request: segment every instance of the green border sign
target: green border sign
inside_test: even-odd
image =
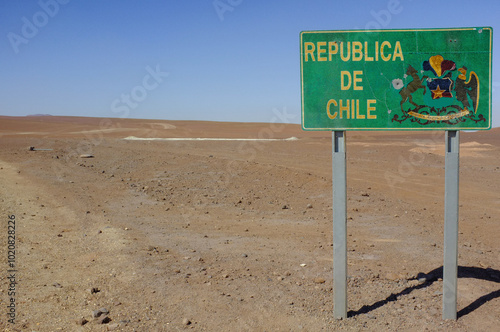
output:
[[[491,129],[492,27],[474,28],[387,30],[321,31],[305,31],[300,33],[301,63],[302,125],[304,130],[484,130]]]

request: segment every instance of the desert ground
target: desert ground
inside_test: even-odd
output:
[[[0,210],[2,218],[0,254],[0,331],[449,331],[498,331],[500,316],[500,129],[461,133],[460,174],[458,320],[442,321],[442,286],[444,190],[444,132],[347,132],[348,252],[348,318],[340,321],[333,318],[333,264],[331,132],[302,132],[300,125],[272,123],[231,123],[35,116],[27,117],[0,117]],[[8,265],[9,218],[15,220],[15,258],[12,266]],[[8,321],[8,306],[13,296],[16,305],[14,325]],[[15,295],[9,295],[11,270],[15,270]],[[167,140],[141,140],[136,138],[171,138]]]

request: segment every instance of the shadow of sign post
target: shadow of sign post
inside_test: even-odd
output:
[[[369,313],[389,303],[398,301],[403,295],[407,295],[416,290],[422,289],[431,286],[434,282],[443,277],[443,267],[440,267],[426,273],[419,273],[416,279],[423,277],[426,281],[415,286],[407,287],[398,293],[394,293],[389,296],[370,305],[364,305],[358,310],[348,312],[348,317],[354,317],[358,315]],[[458,278],[471,278],[480,280],[484,280],[492,282],[500,283],[500,271],[489,268],[484,268],[459,266],[457,271],[458,275]],[[462,317],[472,312],[488,302],[500,297],[500,289],[480,297],[467,306],[460,310],[457,314],[457,318]]]

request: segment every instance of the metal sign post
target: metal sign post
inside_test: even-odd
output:
[[[334,315],[336,319],[347,318],[347,223],[347,212],[346,169],[345,131],[332,131],[332,173],[333,195],[333,220],[334,268]]]
[[[457,319],[457,287],[458,259],[458,222],[459,200],[459,131],[446,131],[445,142],[446,151],[445,156],[445,192],[444,235],[444,252],[443,275],[443,319]]]

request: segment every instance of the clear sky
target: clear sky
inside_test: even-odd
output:
[[[300,123],[300,58],[299,33],[303,30],[337,30],[375,28],[438,28],[491,26],[494,30],[500,27],[500,0],[425,1],[421,0],[361,0],[357,1],[311,0],[272,1],[266,0],[107,0],[68,0],[14,1],[0,0],[0,114],[13,116],[39,114],[158,119],[268,122],[276,120],[276,113],[286,114],[282,121]],[[496,103],[500,90],[497,44],[494,32],[493,71],[493,126],[500,126],[500,108]]]

